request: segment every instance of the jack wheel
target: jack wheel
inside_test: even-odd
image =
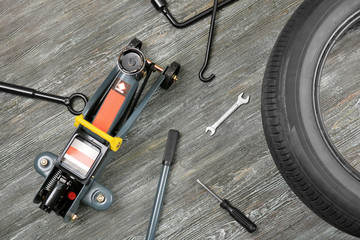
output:
[[[141,49],[142,45],[142,41],[138,40],[140,39],[134,38],[130,41],[130,42],[127,47],[130,48],[134,48]]]
[[[177,74],[179,73],[181,65],[175,61],[171,63],[170,67],[167,68],[164,73],[165,77],[164,81],[162,82],[160,86],[164,89],[166,90],[167,89],[171,86],[173,82],[177,80]]]

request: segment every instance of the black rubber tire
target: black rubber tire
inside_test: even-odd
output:
[[[360,20],[360,0],[305,0],[292,16],[278,38],[268,62],[264,77],[262,95],[262,118],[266,139],[273,158],[280,172],[290,187],[309,208],[326,221],[341,230],[355,236],[360,236],[360,175],[343,158],[330,141],[322,122],[319,107],[319,78],[325,60],[334,43],[342,34],[346,26]]]

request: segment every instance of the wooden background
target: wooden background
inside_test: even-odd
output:
[[[100,213],[83,205],[78,212],[78,222],[65,224],[60,217],[42,211],[32,201],[44,179],[33,169],[33,160],[41,152],[48,151],[58,154],[74,131],[74,117],[62,105],[0,93],[0,202],[0,239],[143,239],[147,230],[161,167],[161,162],[168,130],[172,128],[180,131],[181,136],[177,149],[175,163],[172,167],[157,233],[158,239],[353,239],[350,236],[332,227],[315,215],[293,194],[276,169],[266,145],[261,123],[260,104],[262,78],[269,54],[282,27],[302,0],[240,0],[218,12],[211,59],[205,75],[216,74],[216,79],[209,83],[202,83],[197,76],[203,63],[210,17],[186,29],[176,29],[145,0],[135,1],[88,1],[84,0],[66,1],[35,0],[30,1],[1,0],[0,5],[0,80],[64,96],[77,92],[91,96],[110,72],[120,51],[134,36],[143,41],[143,51],[148,58],[162,66],[178,61],[182,66],[178,82],[167,91],[159,89],[134,125],[125,142],[99,180],[113,192],[114,202],[109,210]],[[359,91],[353,78],[348,76],[351,87],[339,89],[340,84],[325,80],[324,91],[325,119],[342,147],[341,127],[352,126],[352,148],[344,148],[355,167],[359,158]],[[221,209],[216,201],[195,182],[198,177],[219,195],[229,200],[257,223],[259,229],[251,235]],[[213,1],[168,0],[169,8],[178,20],[186,19],[211,6]],[[243,106],[221,125],[214,136],[205,133],[205,128],[211,125],[234,103],[241,92],[251,96],[250,103]],[[351,52],[354,59],[360,58],[358,35],[354,35],[358,39],[348,44],[355,47]],[[360,65],[347,66],[358,71]],[[328,76],[339,76],[330,72]],[[343,121],[344,112],[348,113]]]

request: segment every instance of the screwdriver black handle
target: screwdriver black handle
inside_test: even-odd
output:
[[[224,198],[220,204],[221,207],[229,212],[230,215],[250,233],[254,232],[257,228],[257,226],[239,210],[231,205],[230,202],[225,199]]]
[[[178,140],[179,135],[179,131],[172,129],[168,131],[168,136],[167,140],[162,164],[165,165],[170,166],[174,158],[176,145]]]

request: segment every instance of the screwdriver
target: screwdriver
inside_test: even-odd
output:
[[[231,216],[249,232],[251,233],[255,231],[257,227],[256,225],[239,210],[231,205],[229,201],[225,199],[222,199],[213,192],[204,184],[198,179],[197,178],[197,182],[204,188],[214,197],[220,202],[220,206],[224,209],[228,211]]]

